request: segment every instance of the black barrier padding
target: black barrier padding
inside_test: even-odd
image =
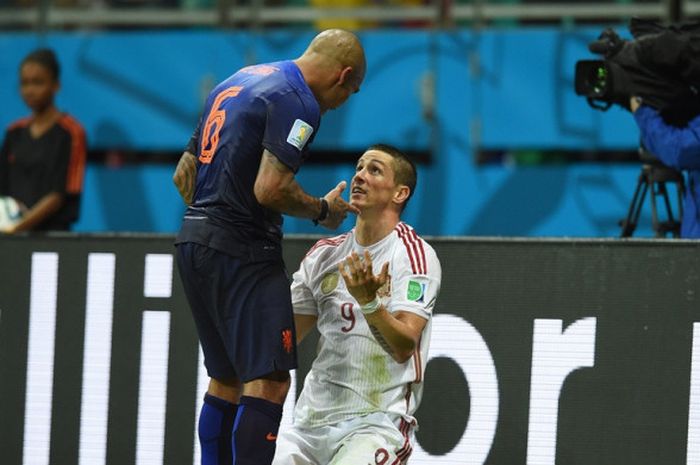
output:
[[[496,431],[486,463],[491,465],[524,463],[527,454],[534,324],[537,319],[562,320],[563,330],[582,318],[596,318],[594,366],[578,369],[567,376],[559,395],[556,423],[556,463],[569,465],[622,464],[649,465],[685,464],[688,428],[692,324],[700,321],[700,253],[696,242],[661,240],[560,240],[432,239],[443,268],[442,288],[435,313],[456,315],[475,328],[488,346],[497,372],[499,406]],[[50,464],[76,463],[79,434],[87,259],[90,252],[116,253],[114,313],[107,450],[108,464],[134,464],[138,399],[142,312],[146,310],[171,311],[164,464],[192,464],[198,343],[175,269],[172,298],[144,298],[144,258],[147,253],[173,253],[172,236],[62,236],[54,237],[1,237],[0,244],[0,455],[3,464],[21,464],[26,385],[31,263],[32,252],[53,251],[59,254],[58,308],[56,322]],[[439,357],[428,364],[424,401],[417,414],[421,428],[417,436],[423,449],[437,456],[448,453],[459,441],[470,419],[470,383],[454,360]],[[285,239],[285,261],[292,274],[314,238]],[[316,334],[300,345],[299,387],[315,351]]]

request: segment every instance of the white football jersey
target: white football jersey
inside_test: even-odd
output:
[[[295,407],[295,424],[312,427],[330,424],[378,411],[397,414],[414,423],[413,415],[421,399],[423,387],[423,375],[427,361],[432,313],[441,283],[441,267],[433,248],[415,233],[412,227],[400,222],[388,236],[368,247],[359,246],[355,238],[355,230],[339,236],[320,240],[310,249],[294,276],[292,287],[292,297],[295,313],[318,316],[317,327],[320,333],[317,355],[305,380],[303,389]],[[375,275],[379,273],[384,263],[389,262],[390,281],[377,292],[388,312],[404,311],[414,313],[428,320],[422,334],[418,348],[407,362],[399,364],[384,350],[373,336],[356,300],[350,295],[338,270],[339,264],[354,251],[363,256],[365,250],[369,250]]]

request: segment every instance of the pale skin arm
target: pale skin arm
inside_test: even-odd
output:
[[[374,312],[364,316],[374,336],[379,343],[396,362],[403,363],[409,360],[418,346],[422,332],[426,324],[427,320],[413,313],[400,311],[391,313],[382,305]],[[340,266],[340,272],[346,284],[347,289],[360,305],[364,305],[373,301],[377,295],[377,290],[390,278],[388,272],[388,263],[384,264],[381,271],[377,276],[373,274],[371,257],[365,250],[364,261],[360,260],[360,256],[353,252]]]
[[[64,194],[57,192],[51,192],[39,200],[36,204],[23,215],[21,220],[13,226],[6,228],[3,232],[10,234],[25,231],[30,231],[40,224],[59,210],[65,202],[65,198]]]
[[[317,320],[317,316],[311,315],[295,314],[294,317],[296,333],[297,345],[307,336],[311,329],[315,327]]]
[[[267,208],[288,215],[312,219],[317,218],[321,211],[321,199],[308,195],[301,187],[295,179],[294,172],[285,165],[273,154],[267,150],[264,150],[254,187],[254,193],[259,203]],[[357,209],[344,200],[341,195],[346,186],[346,182],[342,181],[333,189],[324,196],[329,205],[328,217],[320,223],[325,227],[331,229],[336,229],[345,218],[348,212],[359,213]]]

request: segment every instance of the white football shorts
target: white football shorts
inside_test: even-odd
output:
[[[394,465],[405,464],[412,451],[412,444],[415,438],[413,425],[399,416],[393,418],[384,413],[378,412],[335,424],[312,428],[293,426],[281,429],[278,437],[273,465]]]

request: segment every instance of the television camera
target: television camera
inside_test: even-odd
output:
[[[575,74],[575,93],[585,97],[591,107],[604,111],[616,104],[628,109],[630,97],[635,96],[641,97],[645,103],[658,110],[667,123],[681,127],[700,112],[700,22],[673,24],[666,27],[654,21],[633,18],[630,22],[629,30],[633,37],[632,41],[623,39],[612,29],[606,29],[588,47],[591,52],[602,56],[602,60],[581,60],[576,63]]]
[[[631,96],[640,97],[645,104],[655,108],[666,123],[679,127],[685,126],[691,119],[700,114],[700,22],[687,23],[664,26],[654,21],[632,18],[629,28],[633,40],[624,40],[612,29],[606,29],[588,47],[591,52],[602,56],[602,60],[581,60],[576,63],[575,74],[575,93],[586,97],[589,105],[596,110],[606,111],[614,104],[629,110]],[[682,196],[685,188],[682,174],[676,170],[663,165],[643,147],[639,147],[639,158],[643,165],[627,217],[620,222],[622,237],[630,237],[636,228],[644,198],[648,190],[651,194],[652,226],[657,237],[664,237],[669,233],[679,238],[682,213]],[[666,183],[675,183],[678,200],[678,220],[674,216]],[[661,200],[666,212],[666,221],[660,221],[658,216],[657,200]]]

